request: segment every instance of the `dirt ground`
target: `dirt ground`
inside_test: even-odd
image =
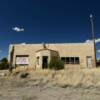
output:
[[[0,78],[0,100],[100,100],[100,88],[98,87],[87,87],[77,86],[79,87],[65,86],[66,87],[62,86],[62,87],[57,85],[53,85],[48,83],[48,84],[41,82],[41,80],[29,79],[30,78],[25,79],[21,79],[14,77],[12,78]]]

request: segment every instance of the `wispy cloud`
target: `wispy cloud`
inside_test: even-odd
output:
[[[26,43],[24,42],[22,43],[20,44],[22,45],[26,45]]]
[[[97,50],[98,53],[100,53],[100,50]]]
[[[17,27],[13,27],[12,30],[18,32],[23,32],[24,30],[24,28]]]
[[[96,39],[95,38],[95,43],[99,43],[100,42],[100,38]],[[89,43],[93,42],[91,41],[93,40],[87,40],[84,42]]]
[[[87,43],[91,43],[93,41],[89,40],[84,41]]]

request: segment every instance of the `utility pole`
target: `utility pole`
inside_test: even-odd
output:
[[[93,64],[94,62],[93,66],[96,67],[96,49],[95,36],[94,23],[93,16],[94,15],[90,14],[90,18],[92,31],[92,38],[94,49],[94,59]]]

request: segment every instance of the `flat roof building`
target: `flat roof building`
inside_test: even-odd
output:
[[[9,55],[8,57],[10,65],[14,67],[22,67],[20,68],[24,67],[38,69],[38,68],[41,69],[48,68],[48,65],[50,61],[53,56],[59,56],[62,61],[64,62],[65,68],[68,66],[73,66],[78,67],[76,66],[83,67],[88,67],[90,68],[95,67],[96,63],[96,60],[94,56],[95,54],[94,50],[94,46],[93,43],[54,43],[56,44],[50,43],[52,44],[48,43],[50,44],[13,44],[9,46]]]

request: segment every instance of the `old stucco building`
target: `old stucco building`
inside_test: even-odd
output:
[[[60,57],[63,62],[64,60],[65,68],[68,66],[83,67],[95,67],[96,62],[95,57],[94,47],[93,43],[56,43],[54,44],[18,44],[10,45],[9,48],[9,57],[8,55],[10,65],[14,67],[22,67],[20,68],[24,67],[37,69],[39,68],[44,69],[42,68],[47,68],[51,58],[54,56],[58,56]]]

